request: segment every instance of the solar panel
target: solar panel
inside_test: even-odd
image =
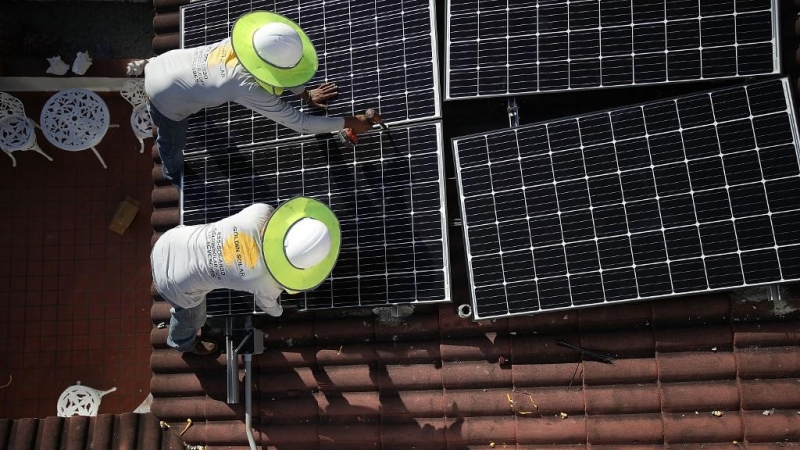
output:
[[[389,131],[374,131],[363,135],[355,151],[343,149],[335,139],[319,140],[311,139],[265,146],[229,154],[186,157],[182,190],[182,224],[189,225],[209,223],[232,215],[256,201],[276,206],[298,195],[313,197],[329,205],[336,214],[342,226],[342,246],[339,259],[331,277],[317,289],[304,295],[285,297],[283,302],[297,302],[300,309],[315,309],[449,301],[449,275],[440,122],[393,128]],[[208,295],[208,315],[251,314],[257,312],[251,294],[221,290]]]
[[[543,92],[661,83],[780,73],[777,0],[448,0],[447,17],[446,99],[513,95]]]
[[[679,295],[800,279],[800,167],[798,163],[798,132],[787,79],[770,81],[556,121],[453,139],[475,318],[486,318]]]
[[[387,123],[401,123],[424,119],[434,119],[440,117],[434,0],[358,0],[333,2],[321,0],[224,0],[186,5],[182,9],[182,48],[216,43],[227,37],[236,19],[250,10],[267,10],[279,13],[297,22],[315,44],[319,60],[319,71],[307,85],[311,88],[325,81],[337,83],[338,97],[330,101],[327,114],[331,116],[356,115],[369,108],[376,108]],[[246,146],[297,137],[298,133],[275,123],[243,106],[232,102],[198,112],[189,118],[186,154]],[[303,107],[298,96],[287,92],[282,98],[296,108]],[[323,114],[327,112],[313,109],[306,113]]]

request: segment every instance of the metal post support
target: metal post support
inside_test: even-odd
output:
[[[239,404],[239,389],[238,366],[238,356],[235,351],[234,346],[234,317],[226,317],[226,332],[225,336],[226,344],[227,372],[227,404]]]
[[[509,117],[509,127],[514,128],[519,127],[519,109],[515,97],[509,97],[508,100],[507,112]]]
[[[767,287],[768,291],[768,299],[773,302],[773,303],[778,302],[781,300],[780,289],[778,284],[772,284]]]
[[[247,353],[243,355],[245,374],[244,378],[245,390],[245,420],[246,434],[251,450],[257,450],[257,445],[254,438],[252,430],[252,357],[253,353]],[[252,326],[252,316],[246,316],[245,328],[247,331],[247,335],[242,341],[239,347],[240,349],[248,339],[254,339],[254,332]],[[263,343],[263,334],[260,338]],[[257,343],[253,345],[257,348]]]

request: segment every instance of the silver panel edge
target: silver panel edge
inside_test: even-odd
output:
[[[438,119],[442,117],[441,106],[441,86],[439,68],[438,40],[437,39],[438,32],[437,28],[436,11],[436,4],[435,0],[429,0],[429,4],[431,29],[432,63],[432,70],[434,93],[434,102],[435,114],[434,118]]]
[[[787,104],[787,111],[790,117],[790,124],[794,142],[796,154],[798,155],[798,163],[800,163],[800,130],[798,130],[798,125],[795,106],[793,100],[792,90],[787,77],[781,78],[781,79]]]
[[[459,206],[461,213],[462,233],[464,241],[464,247],[465,257],[467,264],[470,298],[471,303],[473,310],[472,319],[476,321],[483,318],[478,316],[477,299],[475,293],[475,286],[473,270],[471,260],[471,254],[467,220],[464,200],[460,161],[459,156],[458,144],[459,140],[465,137],[451,139],[452,144],[456,179],[458,188]]]
[[[445,94],[444,100],[447,101],[452,99],[450,95],[450,44],[451,46],[450,37],[450,28],[451,6],[451,0],[445,0],[446,8],[445,15],[445,68],[444,72],[445,84],[444,94]]]
[[[780,74],[781,70],[781,64],[780,25],[779,21],[780,19],[780,6],[778,0],[771,0],[772,7],[771,9],[773,44],[773,74]]]
[[[439,184],[441,209],[440,214],[442,221],[441,227],[442,235],[443,257],[443,265],[445,290],[445,298],[441,301],[445,302],[453,300],[451,281],[452,274],[450,262],[449,242],[447,208],[446,180],[444,160],[444,152],[442,122],[438,120],[435,124],[437,136],[437,148],[439,175]]]

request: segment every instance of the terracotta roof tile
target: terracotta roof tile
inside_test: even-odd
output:
[[[584,393],[586,414],[593,415],[658,413],[662,410],[661,393],[656,383],[639,383],[635,384],[613,385],[587,387]]]
[[[413,341],[409,342],[380,342],[375,345],[378,359],[383,364],[387,365],[398,364],[421,363],[434,363],[442,360],[441,350],[441,346],[437,345],[436,341]]]
[[[735,335],[735,345],[740,348],[766,346],[784,346],[791,345],[796,346],[800,345],[800,322],[796,321],[784,322],[771,323],[767,326],[751,323],[737,323],[734,325]]]
[[[749,450],[773,450],[777,448],[784,449],[793,449],[800,448],[800,443],[796,442],[786,441],[785,440],[778,443],[771,442],[767,443],[754,443],[752,442],[748,443],[747,448]]]
[[[512,369],[513,385],[517,387],[538,386],[567,386],[573,379],[578,371],[575,369],[580,369],[577,362],[571,362],[569,363],[531,364],[513,364]]]
[[[510,444],[516,441],[517,422],[516,418],[512,416],[501,416],[499,417],[473,417],[451,418],[446,419],[447,427],[445,434],[449,447],[453,447],[458,448],[458,445],[485,445],[492,442],[499,444],[506,443]]]
[[[759,348],[751,348],[739,349],[737,352],[737,358],[739,370],[739,376],[743,379],[764,378],[794,376],[800,376],[800,347],[794,346],[789,347]]]
[[[563,445],[581,445],[587,443],[587,423],[586,418],[582,415],[569,416],[563,419],[555,415],[549,415],[540,418],[536,417],[522,418],[518,418],[517,435],[517,441],[522,445],[551,445],[556,444],[560,446]]]
[[[394,424],[380,427],[382,444],[380,448],[385,449],[393,449],[402,450],[414,448],[443,449],[447,449],[447,442],[445,433],[446,427],[446,420],[442,418],[424,419],[415,420],[410,423],[404,423]]]
[[[728,323],[731,315],[731,308],[730,301],[725,294],[710,294],[703,296],[703,301],[698,301],[694,296],[670,299],[666,301],[660,301],[652,302],[653,312],[653,323],[659,326],[691,326]]]
[[[715,410],[734,411],[739,409],[739,393],[737,383],[733,380],[726,380],[722,381],[691,382],[679,383],[661,383],[662,408],[666,412],[682,413],[700,411],[707,413]]]
[[[65,418],[52,416],[42,419],[36,419],[0,420],[0,450],[20,450],[24,449],[47,450],[121,449],[130,450],[138,449],[147,450],[162,448],[182,448],[171,434],[161,432],[159,421],[153,414],[126,413],[118,415],[103,414],[93,417],[76,416]]]
[[[619,383],[628,383],[632,381],[639,382],[654,382],[658,380],[658,370],[656,362],[651,358],[632,358],[630,359],[617,359],[610,365],[595,361],[587,361],[582,364],[583,381],[587,386],[592,385],[613,385]]]
[[[576,345],[580,345],[580,335],[576,333],[561,332],[555,335],[527,335],[520,333],[514,336],[511,342],[511,357],[514,364],[527,364],[531,363],[544,364],[578,361],[580,356],[578,352],[557,345],[555,341],[560,340]]]
[[[664,382],[699,381],[721,379],[732,379],[736,377],[736,357],[732,351],[720,352],[705,351],[699,352],[658,353],[657,358],[659,377]]]
[[[796,378],[787,378],[785,379],[770,379],[742,380],[740,384],[741,394],[741,405],[743,410],[770,411],[773,409],[795,410],[800,411],[800,381]]]
[[[443,388],[447,390],[458,389],[490,388],[495,387],[510,386],[512,378],[512,370],[502,367],[498,364],[493,364],[482,361],[468,362],[448,362],[443,364],[441,369],[442,375]]]
[[[511,355],[510,341],[510,337],[506,335],[502,335],[498,336],[496,332],[488,332],[482,336],[471,338],[457,339],[441,339],[439,346],[441,353],[441,359],[446,362],[469,361],[483,361],[494,363],[500,361],[500,358],[510,359]]]
[[[376,352],[374,343],[368,344],[367,343],[359,344],[348,343],[342,345],[330,344],[317,347],[316,358],[318,364],[327,365],[335,365],[356,364],[361,363],[368,364],[375,363],[378,357]]]
[[[441,390],[443,383],[443,371],[437,365],[431,364],[411,364],[407,365],[394,365],[388,366],[377,371],[377,375],[378,385],[381,390],[393,392],[404,390]]]
[[[690,443],[723,442],[731,443],[735,441],[743,443],[744,437],[741,417],[735,412],[727,412],[719,417],[713,416],[707,411],[702,411],[697,414],[690,412],[682,414],[664,414],[664,440],[669,443]]]
[[[439,322],[438,308],[431,309],[417,307],[414,312],[415,321],[404,321],[396,325],[389,323],[382,323],[374,329],[376,337],[379,341],[389,341],[393,342],[400,341],[435,340],[439,337],[440,331],[438,327]]]
[[[656,345],[656,350],[661,353],[667,352],[684,351],[719,351],[729,351],[733,345],[733,334],[730,325],[706,325],[701,327],[668,329],[657,329],[655,333]]]
[[[742,416],[745,428],[745,437],[748,442],[773,442],[777,443],[791,441],[796,443],[800,438],[800,416],[796,411],[793,410],[789,411],[776,411],[770,415],[765,415],[760,411],[754,411],[744,412]]]
[[[664,424],[660,414],[644,414],[587,416],[587,428],[588,442],[592,444],[608,445],[615,444],[650,444],[660,443],[664,437]]]
[[[440,390],[432,390],[428,391],[404,391],[392,393],[381,393],[380,397],[381,403],[380,408],[381,416],[384,421],[395,422],[401,422],[404,420],[418,418],[441,418],[446,410],[445,397],[445,393]]]

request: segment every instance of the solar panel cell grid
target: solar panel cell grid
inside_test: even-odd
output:
[[[449,300],[449,275],[445,226],[440,123],[432,123],[407,127],[393,127],[391,133],[382,131],[364,134],[356,151],[343,149],[335,140],[308,140],[269,146],[261,146],[237,153],[190,157],[186,159],[182,191],[183,225],[206,224],[234,214],[254,202],[263,202],[274,206],[300,195],[316,198],[328,204],[340,220],[342,231],[342,246],[339,260],[329,280],[312,292],[285,300],[297,300],[301,309],[317,309],[350,306],[368,306]],[[215,291],[208,295],[208,315],[250,314],[257,312],[251,295],[232,291]]]
[[[182,8],[182,46],[186,48],[216,43],[229,36],[230,29],[237,18],[248,11],[262,9],[277,12],[297,22],[314,42],[319,58],[319,68],[316,75],[307,85],[313,88],[325,81],[337,83],[339,95],[330,102],[327,111],[310,110],[305,113],[339,116],[361,114],[366,108],[376,108],[388,124],[440,117],[434,16],[434,6],[432,0],[324,1],[295,1],[223,0],[188,5]],[[229,149],[297,137],[298,133],[275,123],[241,105],[230,103],[205,110],[190,117],[186,154]],[[307,108],[296,95],[286,94],[283,99],[298,109]]]
[[[481,318],[693,292],[794,279],[800,272],[800,259],[795,256],[800,236],[791,225],[800,215],[800,174],[796,125],[785,79],[767,82],[482,135],[453,139],[477,318]],[[522,301],[518,292],[528,292]]]
[[[449,0],[447,19],[447,53],[446,88],[448,99],[512,95],[541,92],[669,82],[777,73],[779,68],[776,34],[776,3],[769,0],[692,1],[618,0],[533,0],[489,1]]]

